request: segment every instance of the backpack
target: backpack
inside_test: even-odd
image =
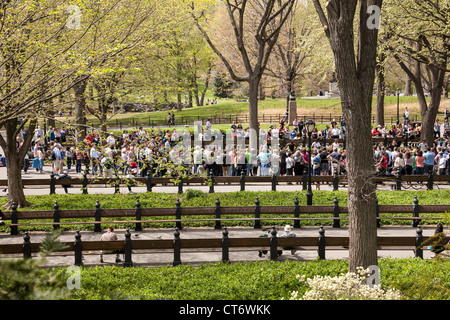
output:
[[[54,161],[56,160],[56,155],[54,151],[52,151],[51,156],[51,160]]]

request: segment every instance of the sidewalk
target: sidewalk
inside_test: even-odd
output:
[[[159,250],[152,253],[137,251],[133,251],[132,260],[135,266],[151,267],[171,265],[173,261],[173,250]],[[221,249],[213,250],[185,250],[181,249],[181,264],[194,264],[220,262],[222,258]],[[131,241],[166,239],[172,240],[174,231],[170,229],[153,229],[136,232],[130,229]],[[231,248],[229,256],[231,262],[271,260],[269,254],[259,257],[257,249]],[[188,228],[180,231],[180,239],[218,238],[222,238],[222,230],[216,230],[212,228]],[[279,257],[280,261],[288,260],[303,261],[315,260],[318,256],[317,250],[298,250],[293,256],[289,250],[284,250],[283,255]],[[409,227],[392,227],[381,227],[377,229],[378,236],[415,236],[417,228]],[[105,255],[103,265],[99,261],[99,252],[83,252],[83,262],[84,266],[105,265],[115,265],[115,255]],[[74,264],[74,253],[56,253],[48,256],[45,266],[66,266]],[[260,229],[244,228],[233,228],[228,228],[230,238],[251,237],[258,237],[266,232]],[[410,250],[378,250],[378,258],[405,258],[414,257],[414,252]],[[348,259],[349,254],[348,249],[331,250],[326,250],[325,256],[327,260],[336,259]],[[303,227],[292,231],[299,237],[306,236],[319,236],[317,227]],[[326,236],[348,236],[348,229],[344,227],[338,228],[324,227]],[[13,236],[6,234],[0,234],[0,243],[23,243],[23,232],[19,235]],[[95,241],[100,239],[101,233],[81,231],[81,241]],[[75,240],[75,232],[63,232],[59,239],[64,242],[71,242]],[[31,243],[40,243],[46,234],[37,232],[29,234]],[[423,227],[423,236],[431,236],[434,231],[434,227]],[[125,230],[115,230],[120,240],[125,240]],[[430,259],[434,254],[425,249],[423,255],[424,259]],[[280,227],[278,232],[282,231]],[[122,262],[117,264],[121,266]]]
[[[38,173],[31,167],[26,174],[22,172],[22,177],[24,180],[33,179],[50,179],[51,171],[51,166],[45,165],[43,174]],[[115,188],[110,185],[92,185],[88,187],[88,194],[114,194]],[[214,190],[216,193],[235,192],[240,191],[240,184],[215,184]],[[26,186],[25,191],[25,195],[48,195],[50,192],[50,187],[30,186]],[[245,188],[246,191],[272,191],[271,183],[246,183]],[[178,186],[172,185],[167,186],[157,185],[152,188],[152,192],[161,193],[171,193],[173,194],[178,192]],[[276,188],[277,191],[300,191],[303,189],[302,185],[293,184],[289,185],[285,183],[279,183]],[[183,191],[190,189],[200,190],[206,193],[209,193],[209,186],[197,184],[183,185]],[[82,194],[81,185],[67,189],[70,194]],[[142,193],[146,192],[146,186],[139,186],[132,187],[132,193]],[[333,190],[333,185],[321,184],[319,190],[329,191]],[[0,166],[0,179],[7,179],[6,168]],[[376,190],[391,190],[391,185],[378,185]],[[76,174],[74,167],[69,172],[69,176],[82,178],[82,174]],[[119,190],[120,194],[129,194],[127,186],[121,186]],[[64,190],[60,185],[56,185],[56,194],[64,194]],[[439,189],[449,189],[450,185],[440,185]],[[0,191],[0,197],[4,197],[8,193]],[[347,190],[347,187],[339,186],[339,190]],[[312,189],[313,193],[317,188],[313,184]],[[420,190],[426,190],[426,185],[423,185]]]

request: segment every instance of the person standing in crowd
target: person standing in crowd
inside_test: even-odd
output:
[[[428,147],[427,152],[423,155],[424,159],[424,170],[426,174],[433,172],[435,158],[435,154],[430,147]]]

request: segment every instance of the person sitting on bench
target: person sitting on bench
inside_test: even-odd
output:
[[[296,237],[296,234],[292,232],[292,227],[290,225],[286,225],[284,228],[284,233],[279,237]],[[294,255],[296,251],[296,248],[294,247],[283,247],[283,249],[287,250],[291,250],[291,254]]]
[[[114,241],[118,240],[118,238],[116,234],[115,235],[114,230],[112,227],[108,227],[107,230],[107,232],[102,235],[100,239],[100,241]],[[123,251],[121,250],[108,250],[104,251],[102,250],[100,254],[100,262],[103,263],[103,255],[104,253],[107,254],[115,253],[116,255],[116,263],[120,262],[119,254],[123,253]]]

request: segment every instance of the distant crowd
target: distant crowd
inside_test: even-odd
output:
[[[104,176],[125,175],[133,177],[150,175],[157,176],[175,175],[182,171],[190,175],[211,173],[216,176],[238,176],[243,173],[248,176],[295,175],[305,175],[309,161],[309,149],[306,129],[301,119],[295,119],[291,127],[282,120],[278,125],[270,125],[267,130],[260,130],[260,146],[258,150],[248,145],[240,149],[236,144],[225,143],[227,137],[235,142],[240,138],[248,139],[251,131],[240,124],[233,123],[228,130],[215,130],[209,121],[193,132],[174,129],[146,129],[141,128],[110,134],[102,139],[98,132],[90,133],[80,145],[69,145],[68,138],[72,133],[62,128],[49,128],[46,133],[39,127],[35,130],[31,148],[25,159],[23,170],[27,172],[31,170],[44,173],[44,163],[50,163],[53,174],[60,175],[67,171],[77,174],[87,173],[94,176]],[[447,116],[442,124],[437,120],[435,126],[435,141],[431,146],[424,142],[403,144],[396,141],[407,136],[411,140],[420,135],[421,129],[420,124],[412,124],[407,121],[403,124],[373,128],[372,136],[390,138],[380,142],[373,142],[374,173],[386,175],[401,173],[407,175],[428,173],[431,169],[434,174],[450,174],[449,147],[450,129]],[[347,174],[347,157],[343,141],[345,137],[345,124],[333,121],[323,129],[315,128],[312,134],[311,155],[312,175]],[[176,146],[182,138],[191,141],[201,141],[201,144],[193,144],[191,150],[180,150]],[[212,141],[223,139],[223,148],[210,148],[205,140],[209,136]],[[17,141],[18,147],[27,133],[25,130]],[[273,145],[265,142],[273,141],[277,137],[280,145]],[[7,165],[7,160],[3,159],[3,165]],[[189,161],[185,161],[188,154]]]

